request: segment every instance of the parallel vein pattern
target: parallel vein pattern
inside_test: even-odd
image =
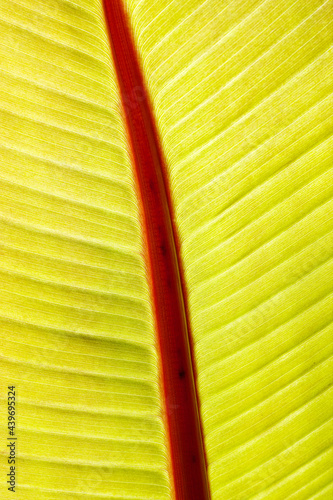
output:
[[[4,479],[8,471],[6,441],[6,386],[15,384],[17,392],[17,424],[18,450],[16,499],[20,500],[143,499],[170,499],[169,464],[161,398],[154,323],[143,255],[141,227],[127,142],[120,111],[120,99],[114,72],[101,2],[84,0],[73,2],[58,0],[0,1],[1,20],[0,65],[0,148],[1,162],[0,185],[0,327],[1,345],[0,368],[2,409],[1,474]],[[0,497],[6,499],[13,496],[2,479]]]
[[[142,223],[147,249],[147,264],[152,295],[153,307],[156,320],[156,333],[159,349],[163,390],[165,398],[166,426],[168,430],[172,483],[172,499],[208,500],[210,496],[207,475],[207,468],[202,437],[201,423],[199,417],[188,326],[188,320],[181,280],[179,256],[177,252],[174,227],[172,220],[173,216],[168,195],[168,188],[163,157],[155,124],[132,37],[129,23],[121,0],[105,0],[104,5],[113,55],[126,118],[126,123],[131,147],[139,198],[142,206]],[[140,88],[139,98],[137,92]]]
[[[221,2],[217,0],[162,0],[158,2],[125,0],[159,129],[168,167],[188,293],[203,423],[212,496],[215,500],[328,499],[333,494],[332,453],[332,372],[333,214],[332,123],[333,1],[257,0]]]

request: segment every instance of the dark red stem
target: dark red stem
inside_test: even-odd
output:
[[[157,331],[159,352],[161,360],[162,386],[165,397],[166,425],[168,429],[173,483],[176,500],[209,500],[209,492],[204,451],[191,353],[188,323],[175,236],[165,165],[148,95],[146,91],[128,20],[121,0],[103,0],[108,27],[111,47],[119,83],[127,128],[142,214],[142,224],[147,246],[147,259]]]

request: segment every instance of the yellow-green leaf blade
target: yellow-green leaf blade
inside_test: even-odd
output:
[[[61,499],[76,498],[170,498],[169,462],[164,424],[154,323],[145,266],[141,224],[126,136],[120,109],[120,102],[101,2],[44,2],[19,0],[1,3],[1,42],[0,47],[1,185],[0,218],[1,233],[0,294],[2,414],[7,419],[7,386],[15,385],[18,447],[16,497],[24,500],[35,498]],[[4,478],[9,469],[6,446],[7,428],[3,425],[1,472]],[[9,498],[6,482],[1,482],[1,498]]]
[[[211,490],[213,499],[329,498],[332,478],[326,454],[332,447],[331,419],[332,415],[332,353],[330,340],[332,332],[332,130],[332,1],[233,1],[221,3],[217,0],[153,3],[148,0],[138,2],[126,0],[128,11],[164,149],[175,211],[188,294],[198,385]]]

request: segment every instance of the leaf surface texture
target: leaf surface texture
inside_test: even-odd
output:
[[[0,219],[1,233],[0,303],[1,343],[1,386],[15,385],[17,393],[18,477],[17,499],[143,499],[170,498],[170,486],[154,324],[146,272],[139,209],[122,115],[120,100],[101,3],[95,0],[78,2],[0,1],[2,41],[0,45],[1,183]],[[1,481],[1,498],[8,498],[7,484]],[[4,478],[8,468],[6,452],[1,469]],[[1,405],[6,416],[7,398]]]
[[[200,0],[155,2],[127,0],[127,9],[157,121],[167,166],[188,296],[201,411],[212,498],[221,500],[330,498],[332,474],[329,456],[332,450],[332,254],[332,61],[332,1],[237,1]]]
[[[326,500],[332,497],[332,359],[333,235],[332,130],[333,0],[181,0],[124,0],[164,153],[187,296],[204,441],[212,500]],[[101,0],[0,0],[0,114],[1,118],[0,271],[1,386],[16,385],[18,398],[19,472],[18,500],[99,500],[160,500],[173,498],[158,351],[150,285],[146,270],[144,237],[130,151]],[[7,473],[6,453],[2,454],[2,475]],[[7,400],[1,392],[2,410],[5,419]]]

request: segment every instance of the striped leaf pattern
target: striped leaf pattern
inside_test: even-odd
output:
[[[2,423],[6,421],[6,386],[15,384],[17,394],[17,421],[18,451],[16,499],[23,500],[170,498],[170,484],[167,468],[167,452],[154,324],[144,261],[140,218],[119,97],[101,3],[96,0],[67,1],[5,0],[0,2],[2,39],[0,45],[1,183],[0,222],[1,229],[0,300]],[[4,480],[7,473],[6,428],[2,425],[1,499],[13,498]]]
[[[194,354],[197,389],[212,500],[328,500],[333,497],[332,348],[333,318],[333,76],[333,0],[124,0],[164,155],[183,269]],[[17,386],[18,500],[175,500],[162,372],[141,208],[133,167],[133,158],[111,51],[102,0],[0,0],[0,186],[0,377],[2,387]],[[7,428],[1,426],[1,478],[8,473]],[[7,420],[6,389],[0,391],[2,422]],[[0,486],[0,498],[13,498],[3,480]],[[127,105],[136,107],[128,96]]]
[[[332,77],[333,50],[332,1],[258,0],[205,0],[171,1],[127,0],[127,9],[157,121],[169,173],[188,294],[205,443],[212,498],[217,500],[280,499],[328,499],[333,495],[332,472],[332,322],[333,262]]]

